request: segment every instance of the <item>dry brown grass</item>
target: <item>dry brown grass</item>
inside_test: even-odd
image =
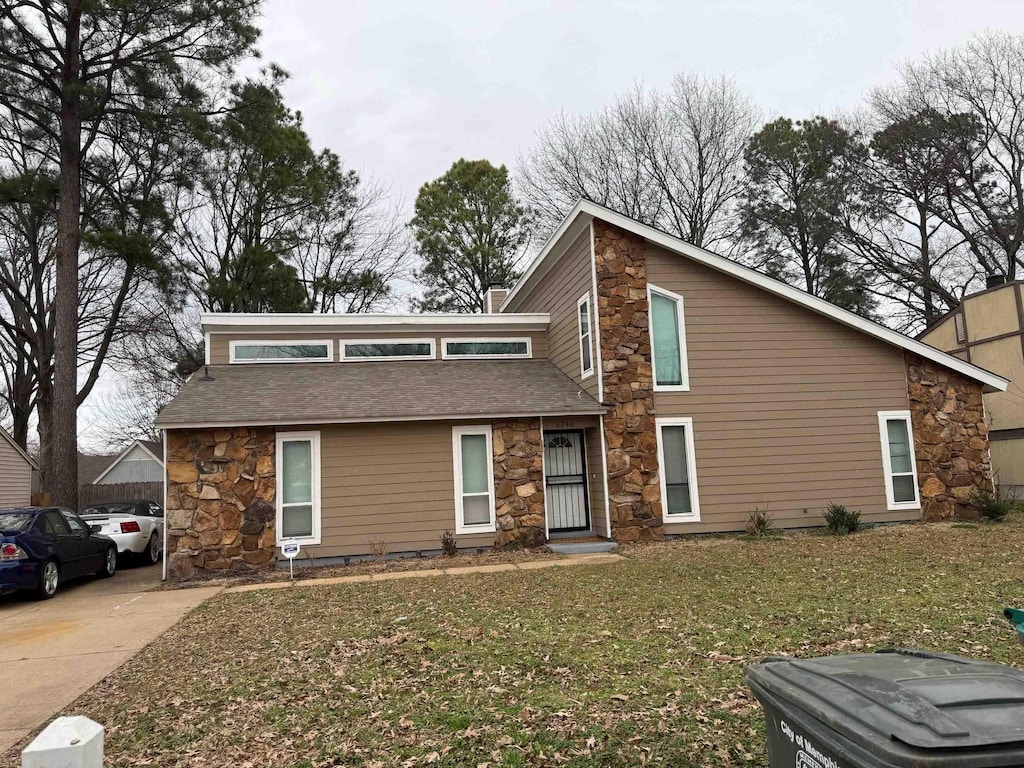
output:
[[[766,764],[760,710],[741,682],[742,665],[776,654],[819,655],[901,646],[935,649],[1024,666],[1024,651],[1000,614],[1003,605],[1024,602],[1024,524],[1017,518],[998,526],[919,525],[868,531],[840,538],[812,534],[757,541],[721,538],[630,547],[619,564],[225,595],[200,607],[138,657],[77,701],[68,712],[88,715],[108,726],[107,751],[110,766],[593,766]]]

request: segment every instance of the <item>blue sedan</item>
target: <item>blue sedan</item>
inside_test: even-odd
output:
[[[117,566],[117,546],[110,538],[97,533],[74,512],[59,508],[36,508],[0,509],[0,593],[18,590],[34,590],[40,598],[47,599],[53,596],[64,581],[93,574],[105,577],[113,576]]]

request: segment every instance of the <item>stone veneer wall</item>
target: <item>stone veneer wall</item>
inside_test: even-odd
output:
[[[242,571],[271,566],[275,551],[275,431],[267,428],[236,428],[228,429],[173,430],[168,432],[167,482],[168,570],[170,578],[190,578],[197,569],[211,571]]]
[[[497,547],[529,547],[542,545],[546,542],[543,473],[543,443],[539,418],[496,420],[492,424],[492,441],[497,531],[495,543]]]
[[[981,384],[910,353],[906,353],[908,390],[914,435],[915,453],[922,503],[922,519],[929,521],[959,516],[975,517],[977,513],[968,502],[978,490],[993,491],[992,472],[988,430],[985,418]]]
[[[595,218],[594,223],[594,247],[597,275],[597,301],[605,403],[610,409],[604,420],[607,449],[608,481],[612,534],[617,541],[659,540],[664,534],[659,482],[648,309],[645,243],[643,239]]]

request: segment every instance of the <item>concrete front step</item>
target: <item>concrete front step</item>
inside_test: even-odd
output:
[[[548,549],[553,553],[570,555],[577,554],[606,553],[617,549],[617,542],[613,541],[599,540],[593,540],[591,541],[549,542]]]

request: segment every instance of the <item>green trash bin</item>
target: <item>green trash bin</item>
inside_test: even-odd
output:
[[[1004,610],[1004,615],[1014,626],[1017,632],[1019,641],[1024,645],[1024,610],[1007,607]]]
[[[992,768],[1024,765],[1024,672],[1011,667],[951,655],[904,649],[868,654],[856,654],[809,659],[771,659],[744,669],[744,679],[764,707],[770,768]]]

